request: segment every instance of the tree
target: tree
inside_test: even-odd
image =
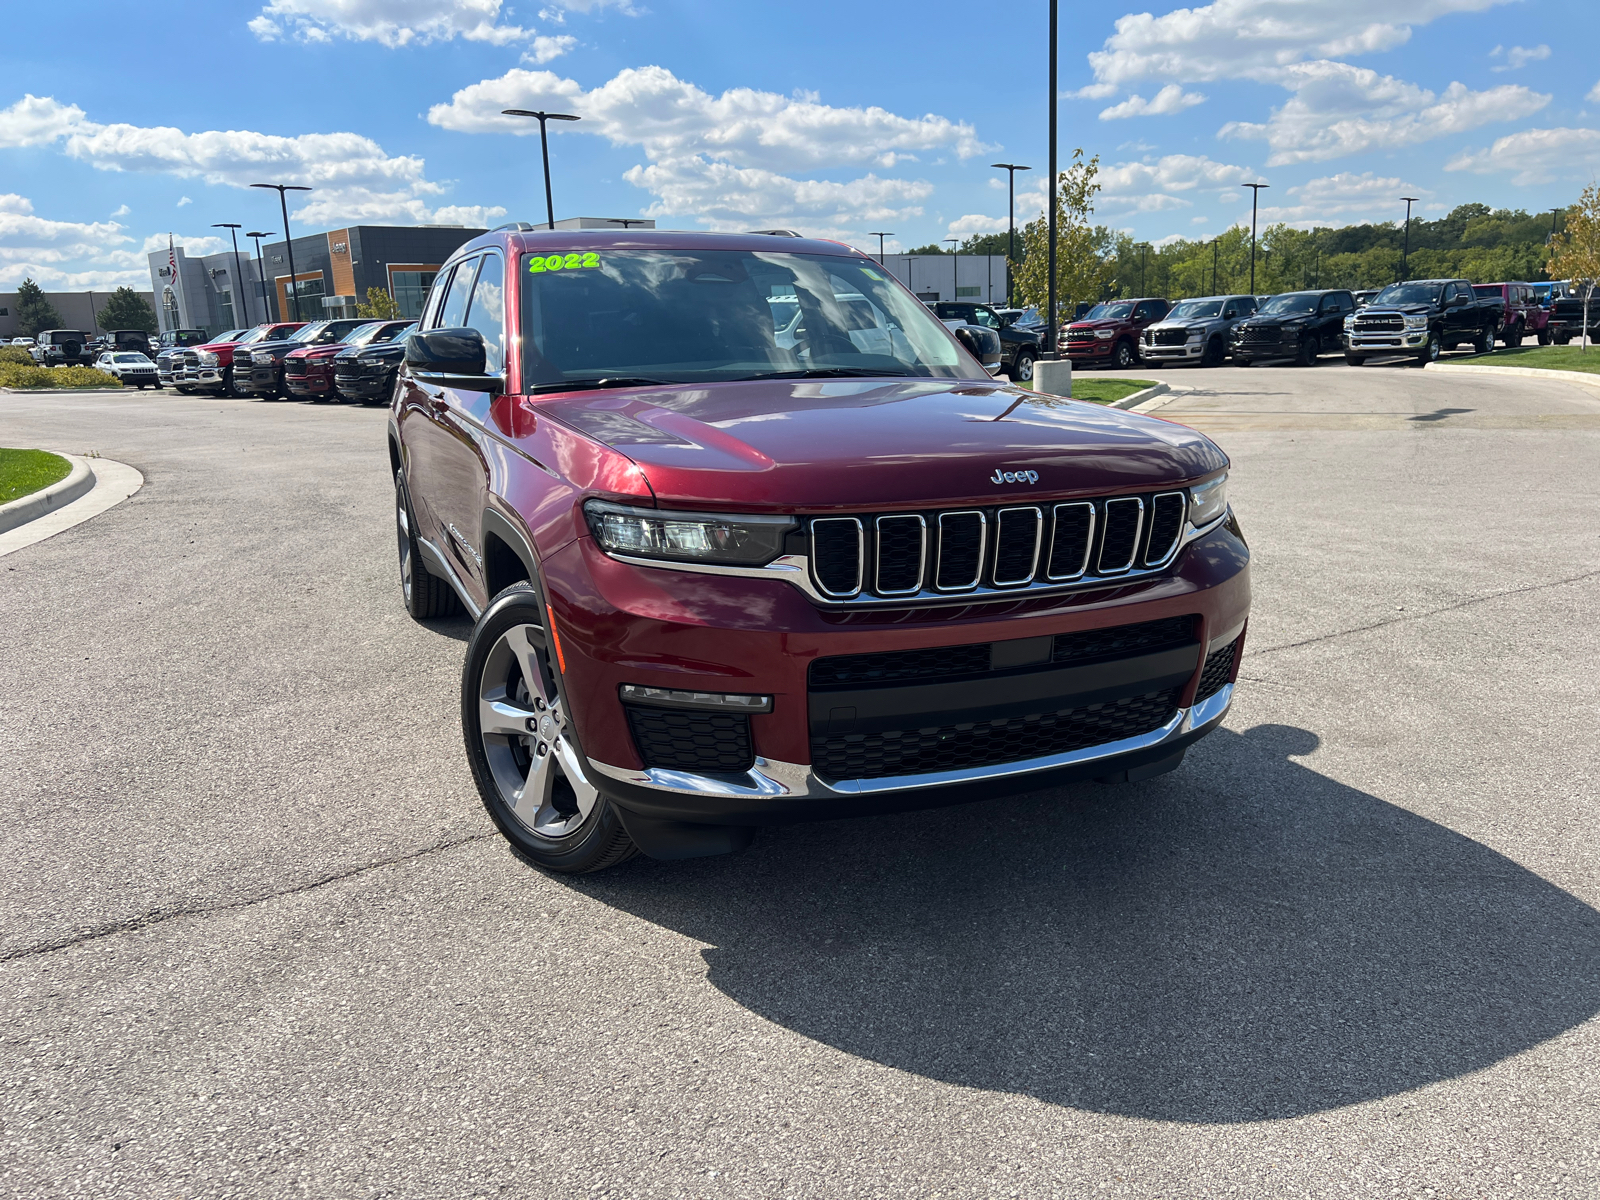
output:
[[[398,319],[401,315],[398,304],[386,290],[376,287],[368,287],[366,303],[358,303],[356,307],[358,317],[378,319]]]
[[[1565,278],[1582,287],[1584,327],[1580,348],[1587,350],[1590,303],[1600,279],[1600,185],[1591,184],[1582,194],[1577,204],[1566,210],[1565,229],[1551,238],[1551,256],[1546,270],[1552,279]]]
[[[910,249],[904,253],[913,256],[927,256],[946,255],[949,251],[937,244],[931,243],[924,246]]]
[[[130,287],[123,286],[116,289],[100,310],[99,321],[101,327],[108,330],[123,329],[138,329],[148,333],[155,333],[158,328],[157,317],[151,305]]]
[[[42,330],[60,327],[62,320],[59,313],[46,298],[42,289],[30,278],[24,279],[18,287],[17,310],[17,329],[20,336],[35,337]]]
[[[1093,198],[1101,188],[1097,181],[1098,155],[1084,162],[1081,148],[1074,151],[1072,165],[1057,177],[1057,270],[1056,287],[1058,304],[1069,305],[1074,301],[1098,301],[1113,276],[1113,267],[1104,258],[1108,238],[1105,230],[1092,227],[1089,220],[1094,211]],[[1022,229],[1023,254],[1021,263],[1013,268],[1014,285],[1021,303],[1045,310],[1048,300],[1048,221],[1045,213]]]

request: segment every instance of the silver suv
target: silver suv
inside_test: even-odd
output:
[[[1142,361],[1151,365],[1162,365],[1168,362],[1196,362],[1207,367],[1223,365],[1227,357],[1231,331],[1238,322],[1255,314],[1257,306],[1256,298],[1248,294],[1187,299],[1180,302],[1159,322],[1149,326],[1143,332],[1140,348]]]

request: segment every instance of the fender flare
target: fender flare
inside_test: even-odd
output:
[[[533,550],[528,534],[495,508],[486,507],[483,512],[480,525],[480,546],[486,543],[488,534],[492,533],[508,546],[521,562],[527,573],[528,579],[542,597],[548,600],[548,591],[543,581],[537,554]]]

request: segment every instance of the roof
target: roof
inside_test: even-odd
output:
[[[730,250],[752,252],[811,254],[871,258],[863,252],[837,241],[750,233],[719,233],[704,231],[618,230],[539,230],[532,231],[496,230],[473,239],[462,246],[457,254],[480,248],[502,245],[519,252],[591,250]]]

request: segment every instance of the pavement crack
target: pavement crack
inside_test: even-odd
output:
[[[1364,625],[1275,646],[1246,650],[1245,659],[1320,643],[1400,623],[1419,621],[1444,613],[1456,611],[1498,599],[1548,590],[1600,577],[1600,571],[1592,571],[1553,581],[1491,593],[1437,608],[1394,617]]]
[[[426,847],[329,874],[295,886],[221,903],[161,909],[93,927],[68,937],[39,942],[0,953],[0,964],[56,952],[118,934],[146,929],[181,917],[200,916],[246,909],[275,899],[310,892],[384,867],[398,865],[498,835],[486,832],[440,841]]]

